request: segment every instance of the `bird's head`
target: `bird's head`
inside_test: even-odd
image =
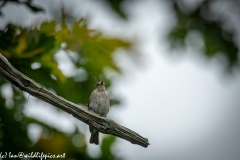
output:
[[[97,81],[96,88],[99,90],[105,90],[105,83],[102,81],[98,82]]]

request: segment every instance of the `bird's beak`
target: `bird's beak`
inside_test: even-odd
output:
[[[103,85],[104,83],[102,80],[100,84]]]

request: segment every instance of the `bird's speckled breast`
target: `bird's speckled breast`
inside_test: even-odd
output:
[[[106,117],[107,113],[109,112],[110,104],[109,96],[106,90],[100,90],[100,91],[96,89],[92,92],[92,95],[90,96],[92,96],[89,104],[89,108],[93,110],[96,113],[102,116]]]

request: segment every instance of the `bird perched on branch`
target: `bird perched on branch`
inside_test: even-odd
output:
[[[92,111],[95,113],[96,113],[101,116],[106,117],[107,113],[108,114],[110,106],[110,99],[109,95],[106,90],[105,87],[105,85],[103,81],[97,83],[95,88],[91,94],[89,99],[88,106],[88,110]],[[99,132],[95,129],[93,127],[89,127],[91,134],[90,141],[88,142],[98,145],[99,143]]]

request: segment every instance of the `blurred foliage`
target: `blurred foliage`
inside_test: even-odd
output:
[[[105,81],[107,89],[111,86],[111,80],[106,76],[105,69],[108,66],[112,71],[121,74],[120,70],[113,60],[114,51],[120,48],[130,49],[131,43],[122,40],[118,38],[110,38],[97,31],[89,29],[84,19],[82,19],[72,24],[67,24],[65,20],[66,14],[62,13],[62,23],[60,24],[53,20],[48,22],[41,23],[40,26],[33,28],[24,28],[13,24],[9,24],[2,30],[0,30],[0,52],[8,59],[11,64],[21,72],[47,88],[55,92],[66,99],[78,104],[82,104],[87,105],[89,96],[94,88],[96,82],[101,80]],[[66,134],[34,118],[27,117],[23,111],[27,100],[22,91],[11,85],[12,97],[6,97],[3,92],[8,83],[2,78],[0,78],[0,85],[2,93],[0,99],[1,110],[0,115],[0,148],[1,152],[10,152],[14,153],[23,152],[29,153],[34,151],[55,154],[59,154],[66,153],[67,159],[91,159],[86,150],[85,136],[78,128],[75,123],[75,132],[70,134]],[[55,55],[62,51],[74,67],[70,76],[65,76],[59,68],[59,63]],[[117,157],[111,152],[110,148],[115,139],[113,136],[106,136],[101,146],[102,156],[96,159],[114,159]],[[33,125],[38,125],[41,129],[41,136],[34,144],[29,137],[28,130]],[[82,143],[78,147],[72,142],[76,140]],[[116,98],[113,102],[119,102]]]
[[[215,56],[220,54],[227,59],[227,69],[231,69],[235,67],[239,67],[239,47],[236,42],[236,31],[233,29],[226,29],[226,23],[227,23],[226,18],[227,16],[223,14],[219,15],[213,11],[214,6],[217,1],[209,1],[205,0],[198,2],[199,4],[195,7],[189,7],[188,3],[181,0],[179,1],[173,0],[173,10],[176,15],[177,22],[175,26],[171,31],[169,35],[169,41],[174,48],[179,47],[185,47],[186,43],[187,36],[194,31],[200,35],[203,40],[203,51],[199,52],[202,53],[209,58],[215,57]],[[225,2],[230,4],[233,3],[233,5],[239,6],[239,7],[234,8],[239,10],[236,13],[240,11],[240,7],[239,2],[230,0]],[[236,25],[234,24],[227,24],[229,25]]]
[[[116,138],[115,136],[110,136],[106,137],[103,141],[101,147],[102,152],[103,150],[102,154],[103,152],[101,159],[104,160],[108,159],[109,160],[114,160],[115,158],[113,154],[112,155],[110,148],[111,150],[111,145],[112,145]]]
[[[122,18],[125,19],[127,19],[127,15],[125,13],[122,8],[122,3],[126,0],[116,0],[118,1],[114,0],[106,0],[106,1],[112,9],[114,11]]]
[[[178,49],[186,46],[186,41],[189,35],[194,32],[198,34],[203,41],[203,49],[198,52],[202,54],[208,58],[213,58],[220,55],[226,59],[227,63],[226,68],[229,72],[232,68],[239,67],[240,58],[239,60],[239,48],[238,43],[236,40],[236,36],[240,30],[237,31],[232,28],[227,28],[225,27],[231,25],[233,26],[237,24],[229,24],[230,21],[226,20],[228,16],[227,14],[231,13],[233,14],[240,13],[240,5],[239,1],[233,0],[226,1],[222,1],[212,0],[213,1],[204,0],[193,2],[181,0],[167,0],[166,2],[171,4],[173,13],[176,17],[177,22],[174,27],[170,31],[167,38],[169,43],[171,44],[172,49]],[[107,0],[110,6],[121,17],[126,17],[121,15],[126,15],[121,7],[126,0],[122,0],[112,4],[112,0]],[[234,6],[230,8],[232,9],[218,15],[213,11],[214,5],[220,6],[216,3],[222,3],[220,5],[224,5],[229,4],[229,6]],[[192,46],[198,49],[200,44],[196,44]],[[192,3],[196,3],[197,7],[190,6]],[[234,18],[240,23],[239,19]],[[219,65],[225,65],[224,63]]]
[[[0,6],[0,16],[3,16],[2,11],[1,11],[4,6],[8,3],[14,3],[24,5],[28,7],[26,8],[28,8],[33,12],[38,12],[45,11],[40,7],[38,6],[37,8],[36,6],[32,4],[32,0],[24,0],[26,1],[18,0],[1,0],[0,3],[1,1]]]

